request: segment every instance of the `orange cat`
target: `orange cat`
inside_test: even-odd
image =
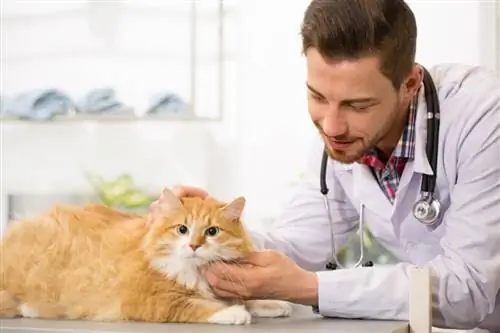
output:
[[[287,302],[264,300],[230,303],[216,299],[198,271],[199,267],[211,261],[235,259],[253,250],[240,219],[246,201],[240,197],[225,205],[212,199],[186,198],[179,199],[167,188],[161,198],[149,215],[122,213],[102,205],[89,205],[81,207],[59,206],[36,218],[24,219],[13,223],[4,236],[1,244],[0,283],[0,317],[64,318],[108,321],[127,320],[158,322],[211,323],[226,324],[249,324],[252,315],[273,317],[288,316],[292,308]]]

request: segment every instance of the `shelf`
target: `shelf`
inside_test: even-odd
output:
[[[128,80],[135,90],[142,91],[152,88],[153,84],[137,87],[141,79],[156,82],[160,81],[158,75],[166,76],[161,85],[165,86],[167,80],[181,81],[182,92],[192,99],[189,103],[198,110],[203,117],[168,115],[140,116],[99,114],[95,115],[59,116],[50,120],[22,119],[14,117],[0,118],[2,122],[33,122],[124,121],[216,121],[222,119],[222,84],[226,74],[226,64],[236,61],[239,51],[235,43],[227,43],[226,39],[237,41],[237,37],[228,32],[236,29],[228,29],[227,14],[237,9],[237,1],[207,0],[197,3],[185,0],[169,1],[154,1],[132,0],[112,2],[99,2],[88,0],[79,4],[59,2],[46,5],[17,2],[2,13],[2,24],[8,32],[2,45],[9,45],[9,52],[3,52],[1,60],[7,69],[4,79],[15,86],[15,90],[23,90],[25,86],[44,85],[57,85],[66,87],[69,81],[78,89],[89,84],[95,84],[96,79],[109,82],[130,75]],[[216,86],[209,99],[201,93],[208,91],[201,83]],[[62,35],[63,31],[72,32],[73,38],[67,39]],[[28,84],[17,77],[32,77]],[[212,118],[209,110],[218,110],[219,114]]]
[[[149,6],[138,4],[123,3],[123,5],[113,6],[108,5],[100,5],[93,6],[83,5],[69,9],[60,9],[49,12],[43,12],[39,13],[33,12],[28,14],[24,13],[17,13],[13,14],[9,13],[2,13],[2,25],[21,24],[36,24],[61,19],[74,19],[82,16],[86,17],[94,12],[99,13],[100,9],[109,14],[114,10],[117,14],[122,15],[145,16],[149,18],[158,17],[170,20],[183,20],[190,19],[193,13],[190,5],[184,8],[166,7],[153,5]],[[218,19],[220,15],[229,15],[235,12],[234,6],[228,6],[224,5],[221,12],[217,5],[210,9],[196,9],[196,20],[213,19]]]
[[[89,59],[96,58],[102,61],[105,58],[119,58],[131,61],[139,61],[144,62],[145,59],[156,62],[185,64],[187,66],[191,66],[191,59],[181,55],[173,55],[172,53],[158,52],[141,52],[141,50],[116,50],[111,49],[107,50],[95,50],[83,49],[81,50],[73,50],[55,51],[43,53],[32,52],[28,55],[12,55],[0,57],[1,62],[6,62],[10,65],[15,63],[49,61],[57,61],[63,59],[67,59],[84,58]],[[197,55],[196,60],[196,66],[208,64],[220,63],[220,55],[216,54],[214,55]],[[224,53],[223,57],[225,61],[232,61],[238,58],[235,54]]]
[[[221,117],[216,118],[198,117],[190,115],[169,115],[165,114],[155,115],[145,115],[143,116],[127,114],[122,115],[116,114],[106,114],[105,113],[98,115],[60,115],[48,120],[28,119],[21,119],[18,117],[0,116],[0,123],[15,123],[38,124],[44,124],[66,122],[154,122],[158,121],[179,122],[217,122],[222,120]]]

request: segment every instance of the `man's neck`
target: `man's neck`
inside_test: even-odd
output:
[[[402,112],[399,113],[401,116],[397,118],[394,124],[391,125],[391,129],[383,139],[378,143],[376,147],[388,157],[390,157],[393,151],[397,145],[400,140],[401,136],[408,121],[409,113],[409,108],[411,101],[404,106],[404,110],[402,107]]]

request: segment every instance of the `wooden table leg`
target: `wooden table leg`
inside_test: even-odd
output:
[[[414,267],[410,273],[410,284],[409,307],[409,333],[432,333],[432,306],[430,272],[429,268]]]

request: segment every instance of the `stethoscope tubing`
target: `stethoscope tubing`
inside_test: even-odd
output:
[[[423,80],[427,113],[426,154],[432,170],[432,175],[426,174],[422,175],[421,192],[421,196],[418,203],[427,200],[430,204],[434,199],[434,195],[437,173],[440,115],[439,100],[437,95],[437,91],[430,74],[423,66],[424,75]],[[320,191],[324,198],[324,205],[327,212],[331,238],[332,250],[331,258],[335,261],[335,265],[339,268],[346,268],[340,264],[337,256],[333,228],[333,221],[329,205],[328,196],[329,191],[326,181],[326,173],[328,158],[326,146],[323,151],[320,172]],[[361,266],[364,258],[364,208],[362,202],[360,205],[359,226],[358,231],[360,239],[360,255],[358,261],[352,266],[355,268]],[[439,207],[439,201],[436,201],[437,206]],[[368,264],[365,266],[370,266],[373,264]],[[424,224],[433,224],[427,222]]]

